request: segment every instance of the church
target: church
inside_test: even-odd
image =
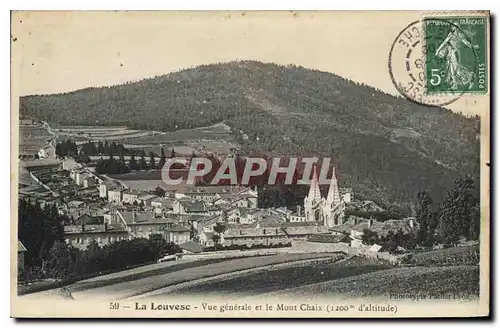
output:
[[[315,168],[314,167],[313,176],[308,195],[304,200],[305,221],[323,222],[326,227],[331,228],[335,226],[343,224],[343,220],[345,215],[345,199],[341,195],[338,187],[338,183],[335,172],[335,168],[333,168],[332,179],[331,177],[328,193],[326,198],[321,196],[318,179]]]

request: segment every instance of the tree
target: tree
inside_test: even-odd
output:
[[[145,159],[144,154],[141,154],[141,157],[139,161],[139,169],[142,170],[146,170],[147,168],[147,164]]]
[[[155,154],[152,152],[150,152],[149,156],[150,158],[149,163],[149,167],[150,169],[154,169],[156,168],[155,159]]]
[[[434,241],[434,237],[433,222],[434,214],[431,208],[433,201],[426,191],[417,193],[418,204],[417,211],[417,221],[419,225],[419,228],[417,236],[417,240],[420,245],[432,245]]]
[[[371,245],[379,243],[379,238],[377,232],[375,232],[369,229],[364,229],[363,231],[362,240],[363,244],[367,245]]]
[[[24,244],[27,249],[25,256],[25,261],[28,266],[37,265],[41,265],[42,260],[56,241],[63,241],[64,230],[63,225],[67,217],[60,216],[56,205],[47,205],[42,208],[38,202],[30,203],[23,199],[20,199],[18,209],[18,239]]]
[[[166,191],[162,188],[158,186],[155,189],[154,194],[159,197],[165,197],[166,193]]]
[[[471,213],[471,220],[469,228],[469,238],[472,240],[478,240],[480,236],[480,208],[479,204],[477,204],[472,208]]]
[[[132,154],[129,162],[129,169],[132,170],[137,170],[138,168],[138,164],[135,158],[135,156],[136,155]]]
[[[220,240],[223,234],[227,229],[227,225],[223,223],[219,222],[217,222],[213,229],[215,233],[214,236],[218,236],[217,240],[216,242],[214,238],[214,249]]]
[[[125,163],[124,153],[122,152],[120,152],[119,156],[119,160],[124,163]]]
[[[439,217],[439,225],[440,235],[444,243],[456,243],[461,236],[467,239],[477,238],[479,235],[479,195],[472,179],[466,178],[464,179],[458,179],[455,181],[451,191],[446,196],[441,209]]]
[[[46,264],[45,269],[47,273],[50,277],[55,278],[63,279],[68,277],[74,275],[74,267],[70,248],[65,242],[57,241],[50,249],[46,258]]]
[[[161,149],[161,154],[158,166],[159,169],[162,169],[166,162],[166,158],[163,146]]]
[[[190,230],[190,239],[194,241],[195,242],[199,242],[199,237],[198,232],[195,228],[194,225],[191,225]]]
[[[217,248],[217,244],[218,246],[221,237],[217,234],[215,234],[212,236],[212,240],[214,243],[214,250],[218,249]]]
[[[97,150],[97,154],[102,155],[103,153],[103,144],[101,140],[98,141]]]
[[[285,206],[286,204],[285,195],[282,189],[282,185],[270,185],[272,186],[267,186],[260,189],[258,196],[258,203],[260,208],[277,207]]]
[[[220,235],[224,233],[227,229],[227,227],[224,223],[218,222],[217,222],[213,229],[215,233],[219,234]]]

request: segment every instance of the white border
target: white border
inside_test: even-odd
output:
[[[418,10],[434,11],[449,10],[490,10],[496,18],[493,28],[497,27],[500,1],[491,1],[481,0],[467,1],[457,0],[444,4],[435,0],[405,1],[375,1],[371,0],[355,1],[350,0],[338,2],[312,0],[302,1],[290,0],[281,2],[272,2],[268,0],[249,0],[236,2],[229,0],[197,0],[172,2],[162,1],[135,0],[109,1],[98,0],[74,1],[48,0],[43,1],[29,0],[19,0],[17,1],[1,1],[0,6],[0,14],[3,40],[0,52],[2,66],[1,75],[2,83],[1,96],[0,139],[2,146],[3,159],[0,163],[3,174],[0,181],[1,192],[0,197],[3,224],[2,253],[2,268],[1,272],[3,285],[1,303],[2,315],[2,327],[9,327],[17,323],[10,317],[10,293],[8,285],[10,278],[10,225],[10,174],[10,163],[9,159],[10,147],[10,41],[7,37],[10,33],[10,10],[163,10]],[[79,322],[76,324],[100,327],[108,326],[110,322]],[[27,327],[37,325],[53,326],[55,322],[30,322],[22,324]],[[185,325],[200,324],[204,325],[211,324],[219,326],[224,322],[198,322],[185,323]],[[500,149],[500,144],[495,136],[493,153]],[[492,43],[498,44],[498,33],[492,32]],[[375,323],[355,322],[354,326],[364,327]],[[154,323],[158,325],[178,325],[175,321]],[[500,223],[496,222],[494,236],[498,236]],[[490,94],[496,94],[498,90],[498,83],[491,83],[495,87]],[[426,321],[419,324],[430,326],[440,323]],[[499,127],[500,116],[496,114],[494,126]],[[341,325],[341,322],[318,322],[329,325]],[[498,102],[496,97],[492,106],[492,111],[498,108]],[[496,194],[493,203],[500,204],[500,195]],[[454,327],[460,323],[454,322],[440,325]],[[494,283],[496,287],[491,296],[498,295],[498,283]],[[287,325],[293,325],[292,321],[272,324]],[[495,268],[498,269],[498,254],[496,255]],[[227,322],[236,325],[245,324],[244,322]],[[385,321],[374,324],[386,325],[390,323]],[[144,325],[144,322],[133,322],[137,326]],[[491,71],[492,78],[497,76],[496,71]],[[392,324],[401,325],[405,322],[397,321]],[[494,56],[495,63],[498,58],[498,52]],[[250,321],[246,323],[254,326],[255,322]],[[498,174],[494,182],[500,182]],[[497,218],[495,210],[491,218]],[[270,325],[271,323],[259,323],[259,325]],[[496,237],[491,237],[494,242]]]

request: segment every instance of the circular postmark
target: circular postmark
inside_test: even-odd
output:
[[[471,51],[471,56],[461,56],[467,58],[474,58],[468,64],[469,69],[460,63],[461,54],[452,47],[457,43],[457,39],[465,44],[471,43],[468,35],[461,30],[460,26],[448,20],[440,18],[426,18],[411,23],[400,32],[392,44],[389,54],[388,67],[391,79],[398,92],[407,99],[418,104],[432,106],[444,106],[454,102],[467,92],[467,83],[474,80],[474,75],[476,71],[477,59],[473,48],[463,51]],[[437,85],[447,87],[433,88]],[[458,83],[464,84],[457,87]]]

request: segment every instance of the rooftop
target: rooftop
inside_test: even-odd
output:
[[[95,224],[88,224],[86,225],[68,225],[64,226],[64,234],[66,235],[86,233],[127,233],[122,227],[117,225]]]
[[[302,235],[321,234],[325,234],[329,232],[327,227],[322,225],[313,226],[311,225],[306,226],[302,225],[304,226],[287,226],[283,228],[287,235]]]
[[[151,200],[157,197],[157,196],[149,194],[141,194],[139,197],[140,200]]]
[[[160,203],[165,207],[172,208],[174,203],[177,201],[177,200],[173,198],[161,197],[156,197],[153,199],[151,199],[151,202]]]
[[[123,194],[134,195],[138,196],[142,194],[142,191],[130,189],[131,190],[124,191]]]
[[[199,253],[203,251],[203,246],[200,244],[193,241],[189,241],[179,245],[180,248],[189,252],[194,253]]]
[[[99,183],[108,187],[120,187],[121,185],[118,181],[114,180],[103,180],[103,181]]]
[[[183,198],[179,200],[182,204],[185,209],[186,212],[204,212],[208,210],[208,208],[204,201],[185,198]]]
[[[167,231],[176,232],[189,232],[192,231],[188,228],[180,225],[176,225],[167,229]]]
[[[281,228],[282,227],[260,227],[255,223],[253,224],[239,224],[229,225],[228,228],[224,234],[224,238],[238,237],[242,236],[247,237],[252,237],[275,236],[285,236],[285,234]]]
[[[21,241],[18,240],[18,252],[26,252],[27,250]]]
[[[415,218],[407,218],[400,220],[389,220],[381,222],[373,220],[370,226],[369,220],[364,219],[360,222],[355,221],[355,220],[347,222],[344,224],[333,228],[332,230],[348,233],[352,230],[362,232],[366,229],[376,232],[380,235],[386,235],[389,231],[396,232],[401,229],[404,233],[408,233],[414,230],[411,226],[411,221],[413,220],[415,225],[417,225]]]
[[[161,224],[176,223],[177,221],[172,218],[168,217],[167,218],[161,217],[155,217],[154,212],[142,212],[136,211],[138,212],[128,211],[119,211],[118,213],[122,216],[125,221],[127,225],[144,224]],[[134,215],[136,216],[134,223]]]

